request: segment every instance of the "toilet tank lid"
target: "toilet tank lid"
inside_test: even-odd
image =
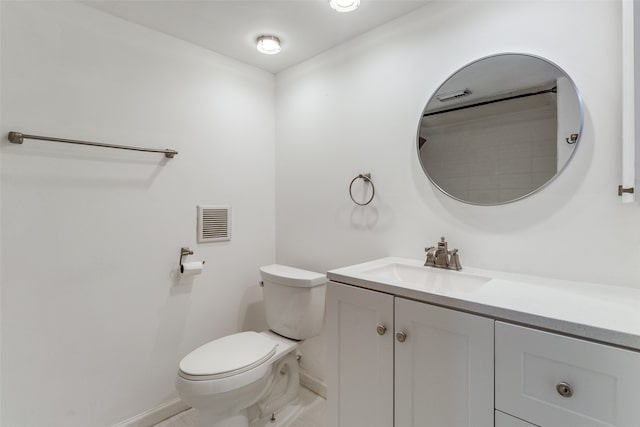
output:
[[[296,287],[312,287],[322,285],[326,283],[327,279],[325,274],[310,271],[282,265],[276,264],[260,267],[260,273],[263,280],[287,286]]]

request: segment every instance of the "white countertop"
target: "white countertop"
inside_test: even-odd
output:
[[[460,272],[423,266],[424,261],[390,257],[329,271],[326,276],[333,281],[452,308],[511,322],[535,327],[640,351],[640,290],[628,288],[507,273],[466,267]],[[479,276],[486,278],[486,283],[470,290],[457,290],[446,285],[437,286],[405,281],[391,275],[374,275],[368,271],[391,264],[398,264],[424,269],[455,280],[456,274],[460,277]]]

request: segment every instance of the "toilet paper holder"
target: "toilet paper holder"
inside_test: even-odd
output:
[[[182,247],[180,251],[180,255],[179,264],[181,273],[184,273],[183,259],[185,256],[192,255],[194,254],[193,250],[187,247]],[[203,259],[202,264],[205,264],[205,261]]]

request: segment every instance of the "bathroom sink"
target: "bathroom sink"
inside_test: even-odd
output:
[[[363,274],[374,276],[379,280],[398,282],[425,290],[433,290],[446,293],[450,291],[459,292],[472,292],[477,290],[485,284],[489,282],[492,278],[450,270],[396,263],[391,263],[361,271]]]

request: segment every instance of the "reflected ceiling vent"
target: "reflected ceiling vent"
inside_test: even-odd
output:
[[[460,98],[471,94],[470,90],[465,88],[465,89],[454,91],[436,95],[437,99],[441,102],[444,102]]]
[[[231,226],[230,224],[231,206],[212,206],[198,205],[197,243],[217,242],[224,241],[230,241]]]

